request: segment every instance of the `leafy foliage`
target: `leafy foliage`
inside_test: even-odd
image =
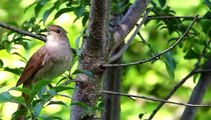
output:
[[[194,67],[195,62],[201,55],[202,59],[200,65],[210,59],[210,47],[209,43],[211,36],[211,24],[210,20],[211,16],[211,4],[210,0],[205,0],[196,7],[192,5],[192,7],[180,7],[178,8],[174,5],[183,3],[187,6],[191,6],[190,0],[188,4],[183,1],[179,1],[153,0],[147,10],[150,10],[150,16],[145,22],[145,26],[140,31],[143,38],[137,37],[127,50],[123,57],[123,62],[128,63],[126,62],[134,61],[150,57],[171,46],[184,32],[193,18],[196,14],[199,14],[200,16],[195,25],[191,29],[181,44],[180,44],[174,49],[163,56],[157,61],[152,61],[151,64],[146,64],[123,68],[123,76],[122,81],[123,83],[121,87],[122,91],[132,93],[142,94],[163,98],[171,90],[175,83],[179,81],[184,75]],[[16,1],[9,3],[10,7],[6,1],[0,1],[0,5],[2,14],[8,17],[0,17],[9,24],[31,32],[37,34],[43,34],[45,25],[51,24],[62,17],[62,15],[67,14],[71,16],[76,27],[68,29],[68,33],[76,34],[75,31],[79,31],[77,26],[81,26],[76,22],[80,22],[85,29],[89,16],[90,0],[56,0],[52,1],[48,0],[37,0],[35,2],[28,4],[26,8],[21,8],[22,5]],[[41,81],[34,85],[31,90],[17,87],[10,87],[8,91],[2,90],[0,94],[0,102],[4,103],[8,102],[17,103],[27,106],[31,111],[28,115],[29,118],[46,119],[65,119],[61,115],[64,111],[63,109],[58,113],[50,115],[43,111],[47,106],[58,105],[64,107],[68,106],[66,102],[61,99],[53,99],[64,93],[70,94],[73,86],[65,83],[70,79],[64,76],[55,86],[48,86],[49,81]],[[6,30],[0,28],[0,65],[1,71],[12,73],[15,77],[8,75],[9,79],[7,81],[2,75],[1,88],[13,84],[17,77],[22,71],[22,67],[13,64],[8,56],[16,56],[15,60],[19,59],[25,63],[29,53],[27,52],[34,48],[34,41],[25,36]],[[127,98],[121,98],[122,112],[121,120],[136,119],[145,119],[154,109],[156,105],[153,103],[144,102],[139,100],[135,101],[131,101]],[[122,17],[126,13],[131,4],[129,0],[113,0],[111,6],[111,13],[114,14],[121,13]],[[83,117],[90,116],[104,110],[102,103],[90,108],[87,104],[80,102],[70,104],[82,107],[86,112]],[[178,118],[171,113],[176,111],[180,108],[166,105],[166,109],[163,109],[158,119],[163,119],[170,116],[176,119]],[[192,88],[189,84],[180,88],[179,92],[175,94],[175,98],[180,98],[181,101],[186,101],[187,97],[184,93],[190,93]],[[30,95],[30,104],[26,105],[22,97],[18,97],[12,93],[13,91],[18,92],[22,92]],[[73,77],[78,74],[84,74],[93,79],[93,74],[89,71],[76,69],[70,77]],[[205,111],[201,110],[197,117],[206,119],[210,118],[210,114]],[[80,36],[78,34],[73,37],[79,36],[75,43],[78,48],[80,47],[80,39],[83,35]],[[76,56],[74,61],[77,61],[81,51],[79,49]],[[203,56],[202,53],[205,47],[207,47]],[[206,96],[206,99],[210,99],[210,96]],[[184,17],[179,17],[183,15],[187,15]],[[12,9],[14,6],[17,10]],[[8,81],[12,81],[13,83],[9,83]]]

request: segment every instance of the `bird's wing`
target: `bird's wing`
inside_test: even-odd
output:
[[[30,78],[32,78],[41,67],[42,69],[42,67],[45,63],[45,59],[44,61],[47,51],[46,53],[46,49],[43,45],[43,47],[41,47],[38,51],[34,53],[27,63],[25,68],[16,85],[17,86],[21,85],[23,83],[28,81],[29,83]]]

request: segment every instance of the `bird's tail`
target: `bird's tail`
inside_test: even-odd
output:
[[[24,105],[20,104],[19,104],[17,109],[15,113],[13,115],[13,119],[11,120],[26,120],[27,118],[26,119],[28,110]],[[24,99],[26,105],[29,104],[30,104],[29,101],[30,97],[29,99],[30,96],[24,93],[22,93],[22,95]],[[27,83],[23,83],[23,88],[31,88],[28,86],[31,86]]]

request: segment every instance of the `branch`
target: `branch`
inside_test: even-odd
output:
[[[142,13],[143,14],[149,3],[148,0],[136,0],[132,6],[130,8],[126,14],[123,18],[118,26],[117,25],[116,32],[115,30],[113,35],[114,39],[114,44],[115,44],[112,51],[113,51],[122,43],[123,43],[125,38],[128,34],[134,27],[138,21],[141,17]]]
[[[177,18],[182,19],[193,19],[196,17],[194,16],[156,16],[152,15],[154,16],[149,16],[148,15],[147,20],[151,20],[162,19],[173,19]],[[209,19],[211,18],[199,17],[196,19]]]
[[[137,34],[139,31],[139,30],[142,26],[146,20],[149,12],[148,10],[145,14],[143,19],[140,24],[137,25],[136,29],[128,41],[126,45],[125,44],[123,48],[121,48],[121,50],[119,52],[110,58],[109,63],[111,63],[121,57],[126,50],[134,39]]]
[[[200,56],[199,57],[197,62],[193,70],[178,83],[174,86],[174,87],[169,93],[166,97],[165,100],[167,100],[176,92],[178,88],[184,84],[188,78],[189,78],[193,75],[198,73],[209,72],[210,72],[210,69],[207,69],[197,70],[201,61],[201,60],[206,52],[206,50],[209,46],[209,45],[211,42],[211,40],[209,40],[208,43],[208,45],[204,47],[204,48]],[[152,120],[152,119],[159,110],[165,103],[162,103],[162,102],[154,109],[152,113],[148,119],[148,120]]]
[[[106,91],[102,91],[102,93],[116,95],[130,97],[141,98],[142,99],[158,102],[162,102],[171,104],[184,106],[193,107],[211,107],[211,105],[204,105],[192,104],[188,104],[177,102],[170,101],[161,99],[159,98],[155,98],[143,96],[135,95],[127,94],[118,92]]]
[[[147,58],[147,59],[134,62],[122,64],[105,64],[101,66],[104,67],[113,67],[122,66],[122,67],[134,65],[141,64],[152,61],[153,59],[154,61],[160,59],[158,58],[171,50],[176,46],[183,40],[190,30],[197,19],[198,18],[198,14],[197,17],[196,15],[192,22],[182,36],[173,44],[168,48],[160,53],[150,58]]]
[[[0,27],[2,27],[10,30],[18,33],[23,35],[30,36],[30,37],[38,39],[45,42],[46,41],[46,37],[40,35],[32,34],[31,32],[25,31],[20,29],[7,24],[0,22]]]

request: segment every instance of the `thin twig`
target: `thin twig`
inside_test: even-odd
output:
[[[40,40],[45,42],[46,41],[46,37],[40,35],[32,34],[31,32],[25,31],[13,26],[0,22],[0,27],[2,27],[10,30],[18,33],[24,35],[32,37]]]
[[[132,35],[129,39],[127,43],[127,44],[124,45],[121,49],[120,51],[119,49],[119,52],[110,58],[109,63],[111,63],[121,57],[126,50],[135,38],[140,29],[146,20],[149,12],[149,10],[147,11],[146,12],[143,19],[140,24],[137,25],[136,29]]]
[[[147,20],[151,20],[162,19],[173,19],[177,18],[182,19],[191,19],[191,20],[195,18],[195,16],[156,16],[152,15],[154,16],[149,16],[148,15]],[[211,18],[199,17],[196,19],[209,19]]]
[[[147,45],[147,46],[152,54],[154,55],[155,53],[153,49],[149,43],[147,43],[147,42],[141,34],[139,31],[137,34],[140,38],[142,40],[143,44]]]
[[[190,30],[197,19],[199,15],[198,15],[196,16],[195,17],[192,22],[182,36],[173,44],[168,48],[165,50],[154,56],[150,58],[148,58],[144,60],[137,61],[129,63],[121,64],[105,64],[101,66],[103,67],[116,67],[120,66],[122,67],[134,65],[141,64],[152,61],[152,60],[154,61],[160,59],[158,58],[168,52],[174,48],[183,40]]]
[[[184,103],[176,102],[165,100],[159,98],[145,97],[147,96],[134,95],[117,92],[109,91],[102,91],[102,93],[116,95],[124,96],[128,97],[132,97],[139,98],[143,99],[158,102],[156,101],[161,102],[162,102],[171,104],[184,106],[195,107],[211,107],[211,105],[203,105],[189,104]]]

